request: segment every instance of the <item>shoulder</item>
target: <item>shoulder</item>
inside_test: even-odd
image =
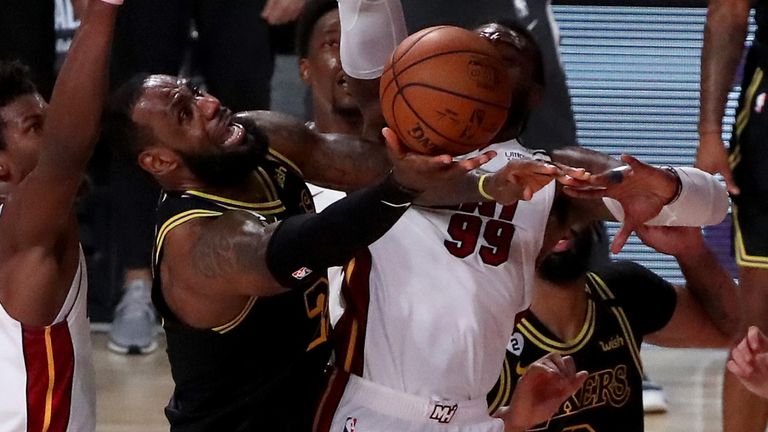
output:
[[[615,285],[621,285],[627,283],[633,283],[638,280],[640,281],[653,279],[654,280],[659,278],[655,273],[643,266],[632,261],[620,260],[616,260],[599,266],[592,270],[592,273],[597,276],[606,284],[610,286]]]
[[[600,267],[589,274],[590,285],[604,298],[614,301],[636,319],[649,320],[648,311],[674,310],[676,303],[677,296],[674,286],[653,272],[639,264],[629,261],[617,261]]]

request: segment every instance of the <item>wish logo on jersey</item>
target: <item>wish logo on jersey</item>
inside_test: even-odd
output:
[[[346,420],[343,432],[355,432],[356,430],[357,419],[352,417],[348,417]]]

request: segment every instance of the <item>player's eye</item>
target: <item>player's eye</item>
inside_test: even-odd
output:
[[[191,87],[190,85],[190,91],[192,92],[195,97],[202,97],[204,94],[202,90],[201,90],[199,86],[192,85]]]
[[[191,119],[193,115],[192,109],[189,107],[184,107],[179,110],[178,115],[178,119],[179,123],[184,123]]]

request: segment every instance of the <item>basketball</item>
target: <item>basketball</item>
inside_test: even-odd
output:
[[[511,101],[511,84],[503,61],[492,44],[470,30],[449,26],[438,26],[424,29],[406,38],[396,49],[386,64],[380,83],[380,100],[385,121],[409,148],[420,153],[461,155],[488,145],[504,124]]]

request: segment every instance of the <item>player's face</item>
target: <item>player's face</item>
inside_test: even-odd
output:
[[[544,279],[553,282],[567,282],[575,280],[585,275],[588,270],[590,261],[593,241],[593,228],[591,224],[581,228],[569,230],[564,237],[560,239],[546,256],[542,260],[537,270],[539,276]]]
[[[338,10],[331,10],[324,15],[315,23],[309,42],[308,56],[300,62],[302,80],[311,87],[314,99],[318,100],[334,112],[342,114],[349,112],[356,113],[358,109],[357,105],[348,88],[348,79],[341,66],[339,47],[341,32],[340,22]]]
[[[171,159],[168,165],[172,170],[175,165],[182,165],[207,184],[226,186],[236,184],[248,176],[258,162],[257,155],[261,150],[242,125],[234,121],[233,113],[222,105],[216,98],[191,86],[188,81],[170,76],[156,75],[148,78],[144,84],[144,92],[137,102],[132,117],[137,124],[151,132],[153,143],[143,154]]]
[[[42,141],[42,133],[47,105],[41,95],[35,93],[20,96],[4,106],[0,108],[0,122],[2,122],[2,137],[7,147],[1,153],[5,161],[0,172],[3,181],[19,182],[31,172],[36,166]]]

